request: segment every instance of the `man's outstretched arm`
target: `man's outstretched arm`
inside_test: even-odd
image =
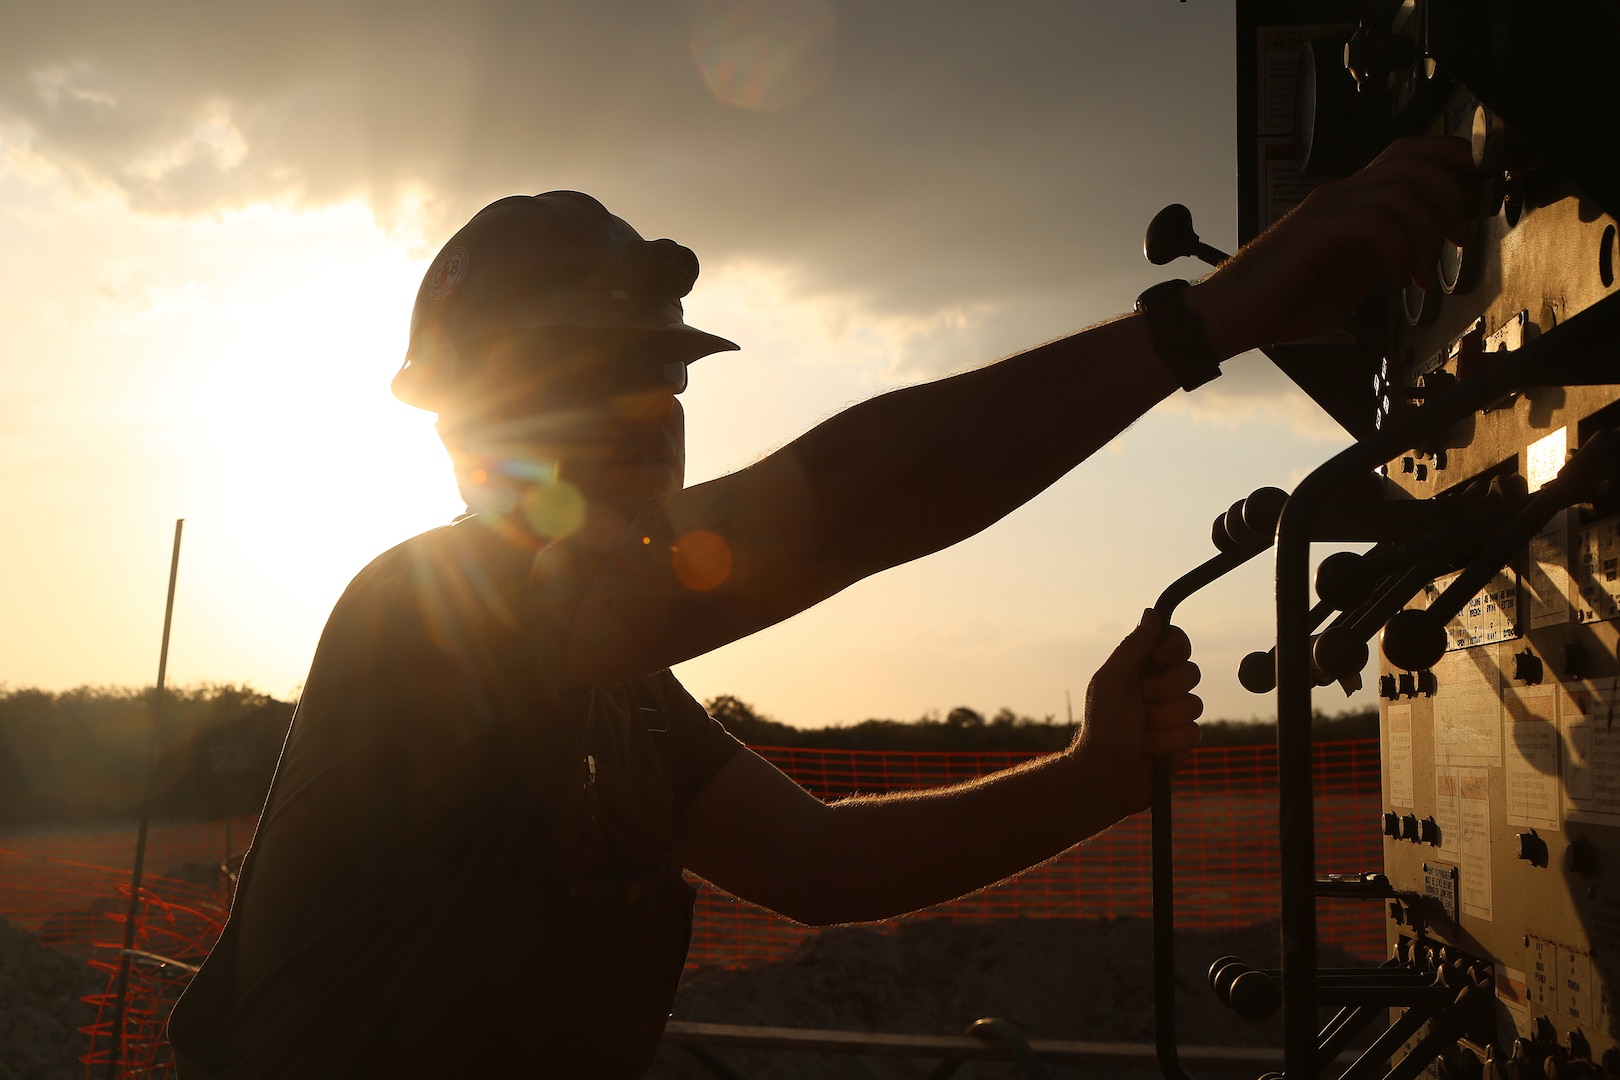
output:
[[[1173,628],[1165,632],[1151,611],[1139,627],[1117,648],[1089,684],[1082,729],[1068,750],[972,782],[939,789],[821,803],[752,752],[740,752],[702,791],[678,824],[678,844],[684,865],[735,895],[812,925],[883,919],[962,896],[1049,858],[1147,805],[1151,791],[1151,753],[1184,754],[1196,744],[1201,701],[1190,692],[1199,680],[1184,633]]]
[[[1034,496],[1108,442],[1179,386],[1139,316],[1125,316],[969,372],[885,394],[841,412],[754,466],[652,503],[618,538],[578,612],[565,663],[570,682],[593,683],[666,667],[783,620],[870,574],[940,549],[981,530]],[[1432,283],[1440,241],[1464,239],[1465,190],[1460,175],[1472,166],[1467,144],[1452,138],[1401,142],[1356,177],[1317,190],[1296,212],[1185,294],[1219,357],[1319,331],[1345,315],[1377,281]]]

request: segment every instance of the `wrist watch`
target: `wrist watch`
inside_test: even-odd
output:
[[[1190,391],[1216,378],[1220,373],[1220,359],[1209,346],[1202,323],[1186,304],[1185,293],[1190,283],[1184,279],[1174,279],[1150,287],[1137,298],[1134,309],[1146,322],[1155,352],[1164,360],[1184,389]]]

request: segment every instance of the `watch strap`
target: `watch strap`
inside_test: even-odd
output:
[[[1202,323],[1187,305],[1185,295],[1190,283],[1184,279],[1173,279],[1150,287],[1137,298],[1134,309],[1146,322],[1154,349],[1170,368],[1182,387],[1190,391],[1216,378],[1220,373],[1220,359],[1208,345]]]

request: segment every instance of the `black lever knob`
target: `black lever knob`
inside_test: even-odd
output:
[[[1218,551],[1225,552],[1260,551],[1274,543],[1277,524],[1288,496],[1285,491],[1271,486],[1254,490],[1247,498],[1234,502],[1225,513],[1214,520],[1212,527],[1212,540]]]
[[[1238,680],[1243,688],[1251,693],[1262,694],[1271,692],[1276,686],[1275,650],[1251,652],[1243,657],[1237,669]]]
[[[1217,958],[1208,968],[1207,975],[1210,987],[1224,1001],[1225,991],[1237,974],[1249,968],[1238,957],[1228,954]],[[1222,974],[1228,966],[1239,965],[1223,977]]]
[[[1332,605],[1336,610],[1349,611],[1364,602],[1379,584],[1380,578],[1377,567],[1368,570],[1363,556],[1354,552],[1342,551],[1328,555],[1318,567],[1316,577],[1316,590],[1320,599]]]
[[[1228,510],[1223,519],[1223,525],[1227,534],[1239,549],[1265,548],[1271,541],[1273,536],[1258,533],[1247,525],[1244,516],[1245,500],[1238,500]]]
[[[1425,610],[1408,609],[1397,613],[1390,619],[1384,630],[1383,653],[1393,664],[1408,671],[1415,671],[1433,667],[1444,655],[1448,641],[1446,625]]]
[[[1257,1022],[1267,1019],[1282,1005],[1280,986],[1267,972],[1252,969],[1239,975],[1232,982],[1228,990],[1231,1006],[1238,1014],[1246,1019]]]
[[[1517,833],[1517,857],[1521,860],[1529,862],[1535,867],[1544,868],[1549,865],[1549,854],[1547,842],[1537,834],[1532,828],[1527,832]]]
[[[1336,680],[1358,675],[1364,670],[1370,655],[1365,639],[1347,626],[1329,626],[1318,636],[1312,646],[1312,656],[1317,668],[1326,675]]]
[[[1233,537],[1227,527],[1228,512],[1217,515],[1213,520],[1211,528],[1211,540],[1217,551],[1226,554],[1233,554],[1241,551],[1250,546]]]
[[[1289,496],[1283,489],[1268,486],[1256,489],[1243,502],[1241,513],[1242,522],[1251,533],[1264,538],[1269,542],[1274,539],[1277,526]]]
[[[1178,258],[1194,256],[1214,267],[1228,258],[1226,254],[1201,241],[1193,226],[1191,212],[1184,204],[1168,205],[1151,219],[1145,234],[1143,252],[1148,261],[1155,265],[1164,265]]]

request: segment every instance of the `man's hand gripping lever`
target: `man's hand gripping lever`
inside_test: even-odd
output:
[[[1192,1080],[1180,1065],[1175,1029],[1174,894],[1172,855],[1171,784],[1177,763],[1176,755],[1160,753],[1154,755],[1152,786],[1152,868],[1156,1052],[1161,1070],[1167,1080]],[[1215,520],[1211,535],[1219,553],[1166,587],[1153,608],[1160,627],[1167,627],[1179,602],[1273,546],[1276,526],[1288,497],[1280,488],[1260,488]]]

